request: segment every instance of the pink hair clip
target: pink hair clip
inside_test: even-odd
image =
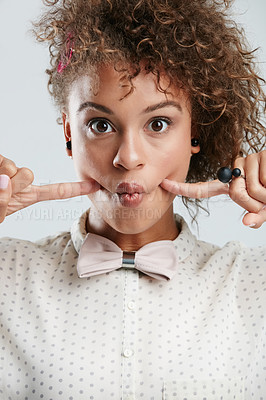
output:
[[[61,59],[58,65],[57,72],[61,74],[63,71],[69,64],[71,60],[73,52],[74,45],[73,34],[70,32],[67,37],[66,46],[66,50],[65,54],[61,56]]]

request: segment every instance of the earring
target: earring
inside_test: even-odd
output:
[[[67,141],[66,144],[66,146],[68,150],[72,150],[71,141]]]
[[[193,147],[197,147],[199,144],[199,140],[196,138],[192,138],[191,140],[191,144]]]

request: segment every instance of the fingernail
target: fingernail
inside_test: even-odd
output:
[[[256,225],[256,223],[248,225],[248,227],[255,227]]]
[[[9,177],[6,175],[0,175],[0,189],[6,189],[8,186],[9,181]]]
[[[266,208],[266,204],[265,204],[262,209],[263,210],[265,210]]]

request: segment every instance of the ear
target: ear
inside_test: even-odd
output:
[[[62,117],[64,133],[65,138],[66,142],[71,141],[71,130],[70,123],[68,117],[66,113],[62,112]],[[71,150],[66,147],[67,156],[72,157],[72,150]]]
[[[200,143],[197,145],[196,146],[191,144],[191,155],[196,154],[200,152]],[[198,138],[194,136],[190,138],[192,139],[191,140],[193,139],[197,139],[198,141]]]

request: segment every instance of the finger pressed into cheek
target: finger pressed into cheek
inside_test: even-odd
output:
[[[171,192],[182,196],[196,199],[200,199],[207,198],[223,194],[229,194],[229,189],[227,185],[222,183],[217,180],[205,182],[191,183],[176,182],[165,179],[161,184],[162,187]]]

